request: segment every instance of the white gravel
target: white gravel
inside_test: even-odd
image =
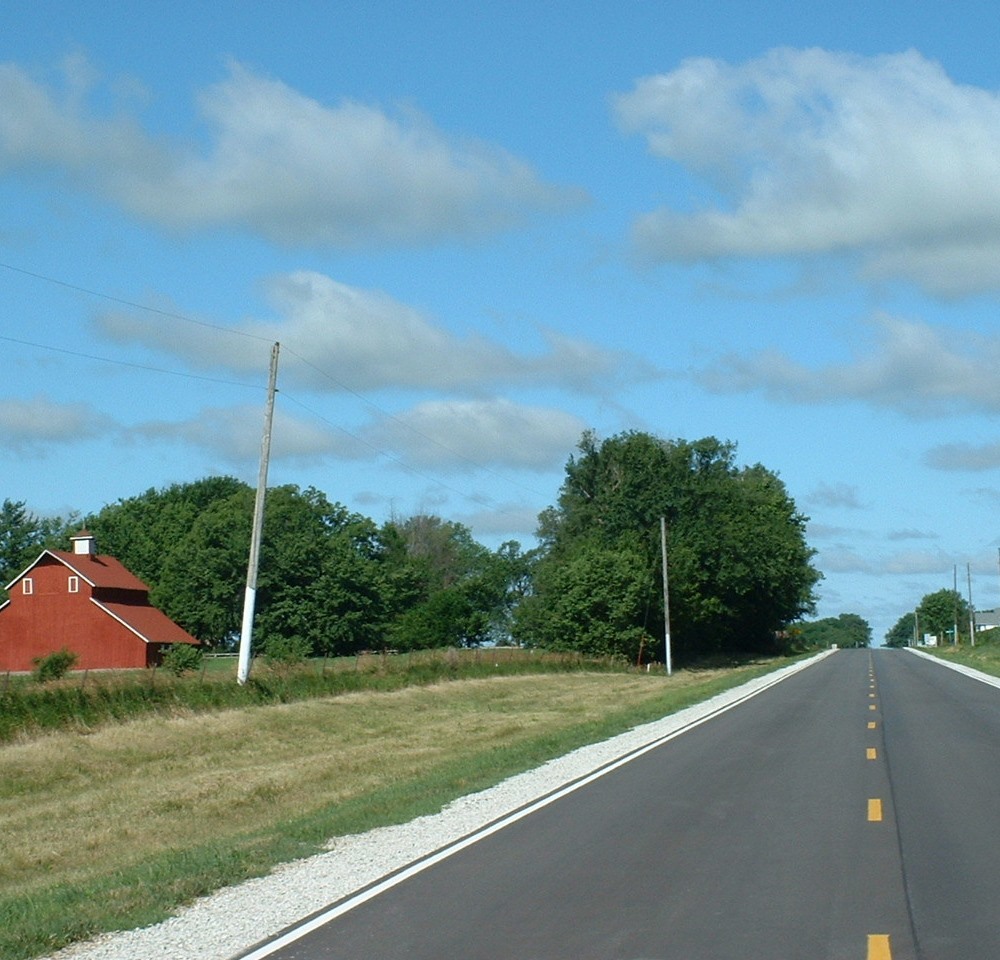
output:
[[[797,672],[827,654],[823,653],[742,685],[696,705],[603,742],[587,746],[492,787],[450,803],[437,814],[421,817],[407,823],[331,840],[325,853],[277,867],[272,873],[200,899],[164,922],[138,930],[111,934],[59,951],[51,960],[229,960],[284,929],[400,869],[478,831],[528,804],[648,745],[679,732]]]

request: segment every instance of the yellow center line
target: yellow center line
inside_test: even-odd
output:
[[[869,934],[867,940],[867,960],[891,960],[890,936],[885,934]]]
[[[882,814],[882,801],[878,798],[870,798],[868,802],[867,818],[869,822],[881,822],[883,817]]]
[[[876,748],[871,747],[866,749],[866,758],[869,760],[873,760],[877,759],[877,755]]]

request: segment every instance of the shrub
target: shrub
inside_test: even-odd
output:
[[[162,661],[162,666],[169,672],[179,677],[186,673],[198,670],[202,663],[202,648],[186,643],[172,644],[164,655]]]
[[[32,659],[34,666],[33,676],[36,681],[41,683],[62,678],[74,666],[78,659],[78,655],[65,647],[50,654]]]
[[[308,641],[301,637],[294,636],[290,637],[276,635],[268,638],[264,646],[264,658],[273,666],[290,666],[302,663],[310,655],[311,647]]]

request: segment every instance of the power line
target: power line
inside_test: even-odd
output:
[[[23,269],[0,261],[1,268],[84,294],[168,318],[182,321],[233,335],[264,342],[270,343],[272,338],[253,334],[189,317],[185,315],[138,303],[98,291],[79,286],[53,277]]]
[[[98,362],[126,367],[188,379],[253,389],[258,390],[263,389],[260,385],[195,374],[97,355],[2,335],[0,335],[0,341],[12,343]]]
[[[479,470],[535,496],[543,494],[463,454],[416,428],[410,423],[383,408],[290,348],[285,347],[285,352],[290,355],[341,390],[355,397],[387,419],[398,424],[404,429]],[[195,319],[186,315],[153,307],[78,285],[44,274],[0,262],[0,268],[80,293],[173,320],[185,322],[234,336],[270,343],[271,338]],[[1,335],[0,340],[89,360],[206,382],[261,390],[260,385],[182,372],[134,362],[114,359]],[[486,505],[482,497],[466,493],[436,477],[413,468],[401,459],[328,420],[317,412],[282,391],[283,395],[325,423],[351,437],[413,474],[438,485],[463,498]]]

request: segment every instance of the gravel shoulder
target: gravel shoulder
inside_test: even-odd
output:
[[[164,922],[143,929],[110,934],[57,952],[49,960],[231,960],[287,928],[399,870],[477,832],[525,806],[659,740],[675,734],[763,690],[829,655],[829,650],[729,690],[710,699],[610,739],[584,747],[489,788],[451,802],[438,813],[398,825],[331,840],[325,853],[281,866],[269,874],[200,899]]]

